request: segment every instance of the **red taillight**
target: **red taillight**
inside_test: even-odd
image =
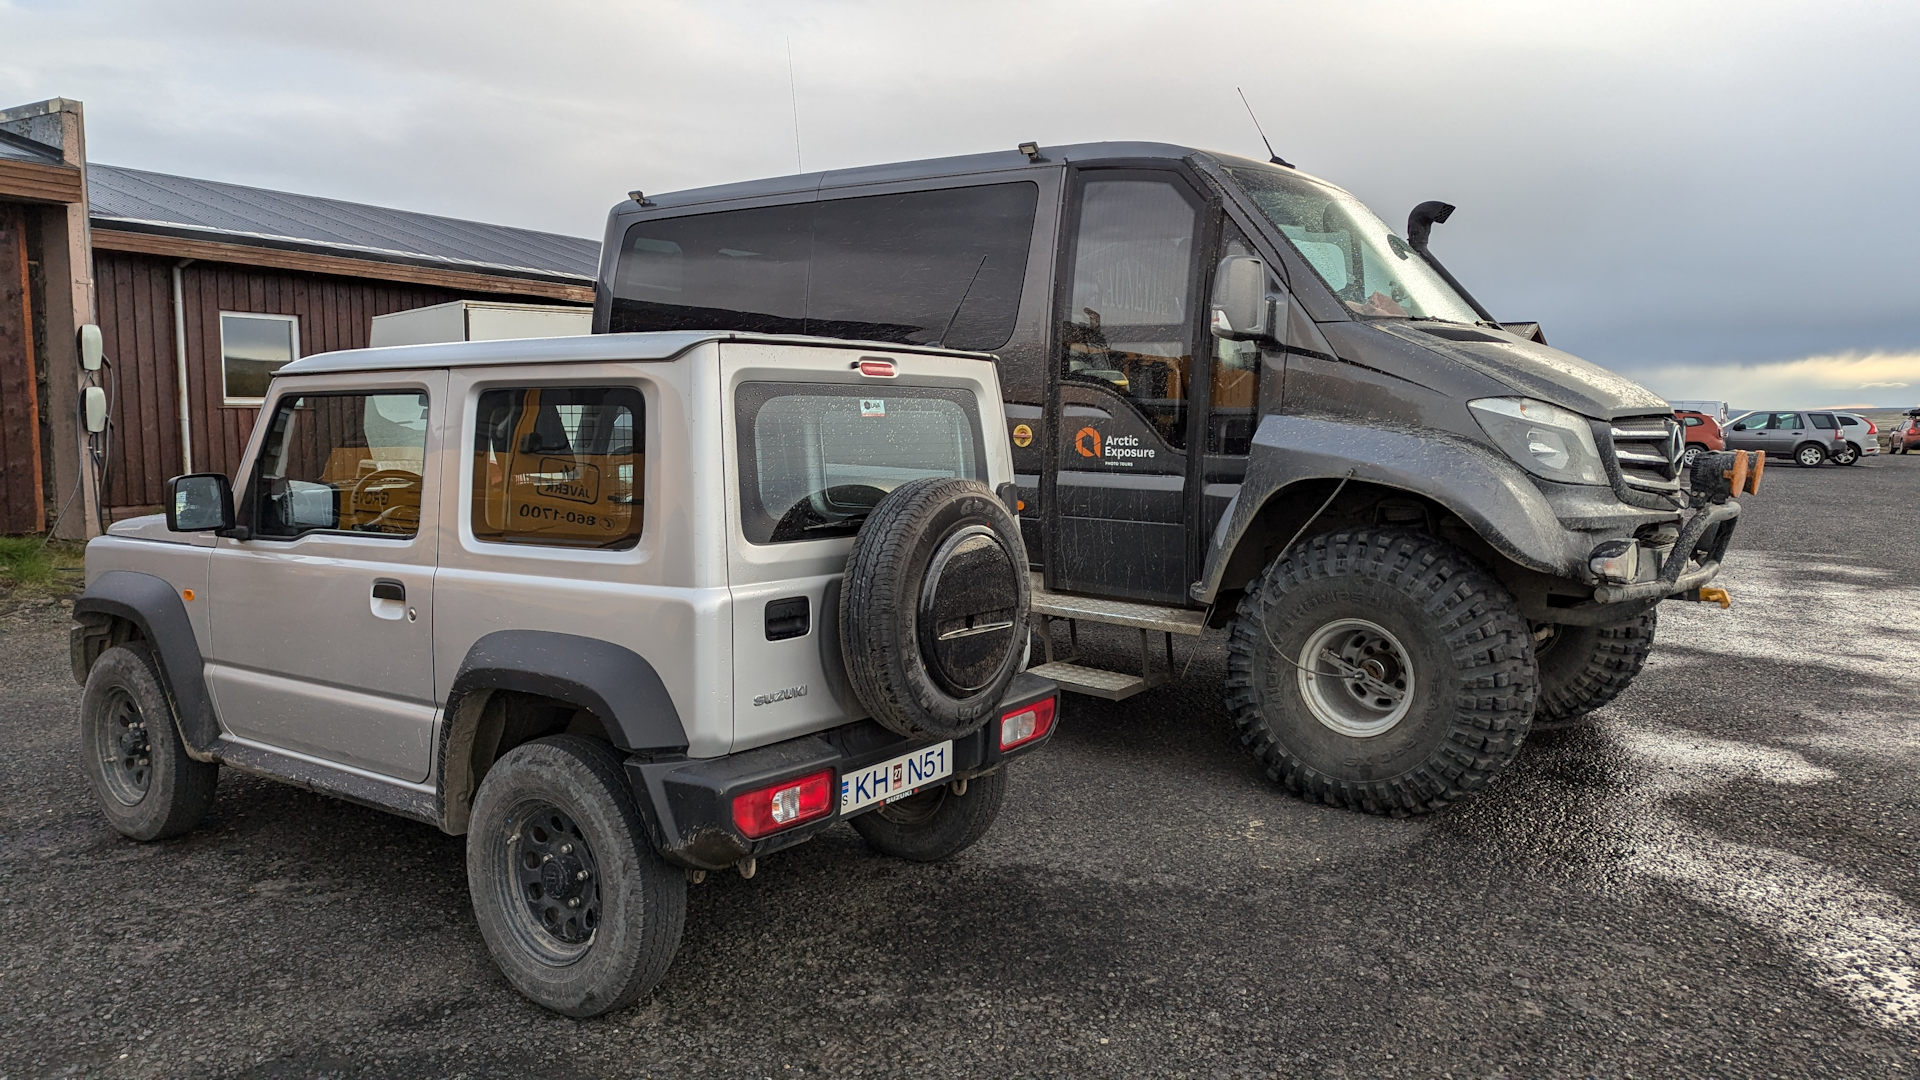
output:
[[[1000,719],[1000,750],[1006,751],[1043,737],[1050,731],[1055,715],[1056,699],[1050,696],[1037,702],[1019,707],[1004,714]]]
[[[870,377],[891,378],[896,377],[896,368],[893,362],[884,359],[868,358],[863,358],[854,365],[861,375]]]
[[[1870,435],[1878,434],[1877,426],[1870,420],[1868,422],[1868,427],[1867,434]]]
[[[828,770],[795,779],[786,780],[734,797],[732,812],[735,825],[747,838],[758,838],[827,815],[831,810],[832,771]]]

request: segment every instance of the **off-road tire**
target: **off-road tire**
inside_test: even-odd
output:
[[[967,780],[965,794],[956,794],[951,783],[917,794],[855,817],[849,823],[868,845],[881,854],[914,862],[936,862],[951,858],[986,836],[1005,800],[1008,768],[1004,767]]]
[[[685,872],[666,863],[652,847],[617,755],[605,742],[565,734],[524,743],[501,757],[486,773],[473,806],[467,837],[467,872],[476,922],[497,965],[515,989],[537,1004],[571,1017],[590,1017],[628,1006],[652,989],[665,974],[681,939],[687,906]],[[537,805],[556,809],[574,824],[590,855],[598,917],[580,954],[563,962],[542,954],[512,904],[523,904],[511,851],[535,825],[513,817],[524,807]]]
[[[1645,612],[1615,624],[1599,626],[1554,626],[1552,635],[1543,642],[1536,640],[1536,659],[1541,687],[1532,728],[1537,732],[1562,730],[1583,724],[1592,712],[1614,701],[1641,672],[1653,646],[1657,621],[1657,610],[1649,607]]]
[[[881,500],[863,524],[847,560],[840,594],[839,627],[841,650],[853,691],[875,721],[898,734],[916,738],[957,738],[969,735],[992,716],[1023,662],[1030,594],[1025,551],[1017,522],[1001,501],[981,482],[963,479],[929,478],[906,482]],[[1005,653],[989,680],[961,695],[939,683],[921,635],[919,606],[931,559],[946,539],[972,525],[990,530],[1007,565],[1005,607],[1010,617]]]
[[[1816,467],[1825,463],[1829,458],[1826,450],[1817,444],[1807,443],[1796,448],[1793,455],[1795,462],[1802,467]]]
[[[151,655],[143,644],[131,643],[109,648],[96,659],[87,677],[81,705],[81,751],[83,768],[105,816],[115,829],[132,840],[149,841],[174,837],[190,831],[202,821],[213,803],[219,774],[218,763],[198,761],[189,756],[180,735],[172,705],[161,684]],[[110,776],[121,746],[119,717],[127,716],[130,709],[145,738],[144,781],[136,790]]]
[[[1226,686],[1228,711],[1244,742],[1274,781],[1306,799],[1383,815],[1402,816],[1432,811],[1482,786],[1515,757],[1528,731],[1538,688],[1530,633],[1511,596],[1488,571],[1451,544],[1418,533],[1364,529],[1313,537],[1276,558],[1246,592],[1230,631]],[[1316,717],[1302,690],[1295,659],[1317,630],[1346,619],[1364,619],[1388,630],[1404,646],[1413,675],[1406,714],[1392,728],[1365,738],[1342,733]]]

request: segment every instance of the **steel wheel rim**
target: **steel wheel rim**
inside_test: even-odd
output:
[[[91,727],[91,752],[100,765],[100,772],[106,792],[122,805],[132,807],[143,801],[151,787],[152,773],[152,747],[145,720],[137,704],[126,690],[116,686],[108,691],[103,718]]]
[[[516,939],[533,956],[550,966],[567,966],[586,954],[595,939],[601,915],[600,868],[574,817],[550,803],[529,799],[515,806],[508,816],[497,883],[503,910]]]
[[[1296,676],[1301,696],[1317,720],[1328,729],[1349,737],[1368,738],[1384,734],[1399,724],[1409,712],[1416,683],[1410,655],[1394,635],[1379,624],[1350,617],[1329,622],[1310,635],[1300,655]]]

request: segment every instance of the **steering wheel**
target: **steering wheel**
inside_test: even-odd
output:
[[[399,469],[378,469],[357,480],[351,492],[349,506],[357,521],[356,530],[409,531],[417,529],[419,514],[417,497],[411,504],[393,501],[393,492],[411,489],[417,494],[423,480],[419,474]]]

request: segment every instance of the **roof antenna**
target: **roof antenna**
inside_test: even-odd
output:
[[[1288,168],[1295,168],[1292,164],[1279,157],[1274,151],[1258,119],[1247,100],[1242,89],[1236,86],[1236,91],[1241,98],[1245,107],[1270,155],[1269,162]]]
[[[797,172],[804,172],[801,156],[800,128],[797,107],[797,83],[795,79],[790,34],[786,39],[786,45],[790,83],[790,101],[792,109]]]
[[[990,252],[983,255],[947,322],[940,336],[934,343],[934,348],[944,347],[944,343],[965,303],[969,296],[972,288],[990,256]]]

